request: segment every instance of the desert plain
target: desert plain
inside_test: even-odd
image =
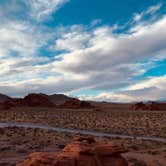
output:
[[[123,105],[123,109],[120,107],[111,108],[89,109],[69,109],[47,108],[32,108],[28,107],[18,108],[13,108],[9,110],[0,110],[0,122],[19,122],[47,125],[54,127],[59,127],[73,129],[77,129],[102,132],[116,134],[128,135],[133,136],[133,139],[98,137],[95,139],[105,142],[119,144],[123,144],[129,151],[123,154],[122,154],[127,160],[130,166],[166,166],[166,142],[143,140],[137,139],[138,136],[165,138],[166,140],[166,122],[165,124],[166,115],[166,111],[134,111]],[[61,133],[45,129],[20,128],[16,127],[7,127],[5,128],[0,128],[0,166],[13,166],[17,163],[23,161],[31,152],[58,152],[75,137],[76,134],[66,133]]]

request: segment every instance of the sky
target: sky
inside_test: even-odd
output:
[[[157,100],[166,100],[166,4],[165,0],[106,0],[0,0],[0,93],[18,97],[23,96],[29,93],[44,93],[48,94],[61,93],[76,97],[85,100],[109,101],[114,102],[127,102]]]

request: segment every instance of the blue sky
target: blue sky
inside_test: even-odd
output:
[[[146,100],[162,100],[166,99],[166,90],[165,86],[166,80],[166,16],[166,2],[163,0],[142,0],[138,1],[130,0],[125,1],[119,0],[115,1],[111,0],[47,0],[1,0],[0,5],[0,93],[4,93],[13,96],[22,96],[32,92],[52,94],[55,93],[63,93],[83,99],[88,100],[104,100],[116,102],[124,102]]]

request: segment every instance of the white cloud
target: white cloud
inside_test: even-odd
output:
[[[166,99],[166,90],[165,86],[166,80],[166,74],[165,76],[155,77],[150,78],[143,81],[141,81],[133,85],[129,86],[126,90],[109,93],[110,92],[100,93],[95,96],[91,95],[87,96],[80,96],[81,99],[92,100],[101,101],[105,101],[124,102],[135,102],[137,101],[160,100]]]
[[[30,25],[21,23],[22,22],[14,22],[14,23],[3,25],[0,28],[0,37],[1,35],[0,42],[0,49],[5,50],[8,52],[12,51],[17,52],[17,53],[22,55],[22,56],[26,54],[29,55],[33,55],[37,48],[38,48],[43,44],[41,40],[38,39],[41,38],[41,35],[35,32],[35,30]]]
[[[128,96],[123,94],[118,94],[114,93],[116,94],[112,93],[104,92],[102,93],[101,93],[95,96],[91,95],[92,96],[88,95],[81,95],[79,98],[83,100],[96,101],[101,101],[116,102],[129,102],[133,101],[133,97]]]
[[[102,20],[100,19],[96,19],[92,21],[91,24],[92,27],[100,24],[101,22],[102,24]]]
[[[128,87],[128,90],[137,90],[146,88],[155,87],[159,89],[165,89],[166,78],[166,74],[165,76],[155,77],[150,78],[146,80],[140,82],[134,85]]]
[[[37,93],[41,93],[39,92],[50,94],[57,92],[55,93],[62,93],[69,92],[75,89],[76,87],[77,89],[79,88],[85,83],[80,80],[82,79],[74,78],[65,78],[62,76],[51,76],[44,79],[35,77],[36,78],[29,78],[27,81],[25,76],[25,80],[18,81],[6,82],[5,81],[0,83],[0,92],[2,92],[8,95],[15,96],[22,96],[27,94],[28,93],[36,92]]]
[[[20,17],[16,18],[10,18],[14,15],[13,12],[18,12],[20,15],[21,6],[21,1],[10,0],[8,5],[6,2],[0,7],[0,15],[2,19],[1,18],[2,21],[0,29],[0,61],[0,77],[1,75],[0,81],[8,80],[8,82],[22,79],[26,78],[24,77],[29,77],[31,78],[40,75],[37,73],[42,73],[35,69],[38,67],[38,63],[47,63],[48,59],[43,57],[43,58],[39,56],[39,49],[45,46],[50,38],[51,34],[48,34],[47,30],[48,29],[44,27],[39,25],[37,27],[34,22],[30,22],[26,17],[25,20],[21,20]],[[26,8],[22,6],[25,11],[24,13],[21,13],[23,16],[26,12]],[[21,77],[21,74],[25,74]],[[22,1],[23,4],[25,2],[23,1]]]
[[[56,40],[56,44],[55,49],[58,50],[64,50],[72,52],[73,51],[78,50],[85,49],[87,45],[86,45],[88,40],[90,40],[90,34],[89,34],[86,32],[79,31],[82,30],[77,27],[70,27],[71,31],[68,33],[62,34],[61,38],[60,38]]]
[[[134,19],[133,17],[134,21],[136,21],[137,22],[142,20],[144,16],[151,15],[152,15],[158,11],[159,9],[160,11],[160,7],[161,8],[163,4],[161,3],[156,4],[158,5],[151,6],[146,10],[140,13],[135,13],[134,15]]]
[[[49,18],[51,14],[56,11],[63,5],[69,1],[70,0],[30,0],[26,2],[30,7],[30,16],[35,19],[39,21],[40,21],[47,18],[48,16]]]
[[[152,6],[147,9],[146,13],[149,14],[153,14],[159,10],[162,6],[162,3],[158,3],[157,5]]]
[[[92,89],[111,89],[120,88],[128,86],[134,82],[133,77],[143,74],[149,67],[150,62],[164,58],[166,51],[166,33],[165,29],[166,23],[166,15],[159,20],[151,24],[141,25],[141,24],[131,28],[131,32],[126,34],[116,34],[112,33],[112,28],[107,26],[103,27],[100,27],[89,32],[85,30],[79,31],[74,32],[74,37],[72,36],[73,32],[70,32],[68,28],[61,37],[57,41],[58,45],[56,45],[56,48],[69,50],[69,48],[72,48],[69,53],[60,54],[61,60],[53,63],[55,70],[60,73],[67,77],[68,75],[73,76],[81,75],[86,76],[89,80],[86,87]],[[82,46],[76,44],[75,43],[73,47],[73,40],[80,38],[80,36],[86,39],[82,42],[87,44]],[[67,42],[66,44],[66,38],[63,37],[68,35]],[[60,41],[61,47],[58,42]],[[84,36],[89,36],[87,38]]]
[[[166,23],[166,16],[158,21],[152,24],[148,24],[144,26],[137,26],[131,29],[134,32],[127,34],[115,34],[117,35],[112,34],[111,28],[107,27],[101,27],[92,31],[92,32],[88,35],[92,37],[86,41],[87,46],[89,46],[84,49],[78,48],[75,47],[74,51],[69,54],[62,55],[63,60],[57,63],[57,67],[61,68],[64,70],[69,71],[74,73],[78,73],[82,71],[84,72],[91,72],[102,69],[107,70],[118,64],[132,64],[138,61],[145,60],[149,58],[152,60],[153,58],[158,57],[161,53],[165,52],[166,44],[165,46],[166,40],[166,33],[165,29]],[[84,31],[76,36],[84,36]],[[65,43],[66,39],[61,38],[60,41]],[[68,40],[72,40],[72,38]]]
[[[1,84],[5,79],[7,82],[14,81],[18,81],[21,79],[26,79],[26,77],[30,77],[31,78],[39,75],[36,69],[39,63],[43,62],[47,62],[47,59],[43,57],[38,56],[38,49],[39,49],[46,44],[46,42],[49,38],[50,37],[46,34],[42,34],[40,30],[39,29],[36,33],[36,27],[25,22],[12,21],[10,22],[6,21],[6,23],[1,25],[0,30],[0,37],[1,35],[0,42],[0,80]]]
[[[132,78],[145,72],[147,68],[144,63],[142,65],[141,61],[145,61],[147,60],[152,61],[156,58],[165,53],[166,44],[166,34],[165,29],[166,21],[166,17],[164,17],[159,20],[153,23],[154,24],[139,25],[136,27],[132,28],[132,33],[126,34],[114,34],[111,27],[107,26],[98,28],[88,32],[82,27],[75,26],[63,31],[60,37],[57,39],[55,49],[60,50],[64,50],[68,52],[60,55],[60,61],[53,61],[45,65],[40,65],[30,66],[32,65],[23,66],[22,64],[17,66],[17,73],[24,71],[30,73],[30,78],[28,77],[29,82],[31,78],[35,78],[40,78],[44,70],[47,75],[49,73],[53,76],[57,77],[57,74],[63,76],[64,86],[68,86],[67,90],[68,89],[76,90],[81,88],[106,90],[113,90],[117,88],[124,88],[136,82]],[[113,98],[119,98],[124,98],[124,94],[114,94]],[[4,70],[4,74],[10,73],[13,66],[5,71]],[[72,84],[67,84],[69,77],[72,81]],[[50,80],[46,76],[45,80],[45,84],[47,84],[47,80]],[[38,88],[41,90],[43,89],[41,85],[39,84]],[[144,64],[144,69],[141,68]],[[8,64],[7,67],[12,66]],[[56,86],[56,82],[54,85]],[[56,87],[54,90],[56,91]]]
[[[11,20],[15,19],[16,20],[33,20],[35,23],[36,21],[38,22],[42,21],[46,19],[47,20],[50,18],[53,13],[57,12],[59,8],[60,8],[65,4],[71,0],[8,0],[1,3],[0,10],[1,21],[4,21],[4,19],[9,18],[11,18]]]

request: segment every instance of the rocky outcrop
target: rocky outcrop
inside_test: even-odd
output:
[[[91,103],[74,98],[71,98],[64,95],[54,95],[50,96],[45,94],[39,94],[33,93],[28,95],[23,98],[6,98],[6,100],[2,103],[0,103],[0,108],[3,109],[9,109],[13,107],[54,107],[68,109],[88,109],[93,108],[95,107],[91,105]],[[58,103],[59,104],[54,104],[57,103]],[[57,99],[57,102],[56,101]]]
[[[50,101],[49,97],[47,95],[43,94],[37,94],[33,93],[28,95],[23,99],[28,106],[33,107],[37,107],[35,106],[40,107],[53,107],[56,105],[51,101]]]
[[[126,152],[126,151],[123,146],[119,146],[112,144],[106,144],[100,143],[95,141],[93,137],[77,137],[59,153],[58,154],[50,153],[34,153],[29,156],[27,160],[26,160],[22,163],[15,165],[18,166],[128,166],[128,165],[127,161],[119,154]]]
[[[2,109],[6,109],[6,110],[11,108],[14,107],[52,107],[57,106],[52,102],[50,101],[47,95],[43,94],[37,94],[34,93],[30,94],[23,98],[24,99],[18,98],[10,98],[3,102],[0,106]]]
[[[15,102],[11,99],[9,99],[0,104],[0,108],[5,110],[9,110],[11,108],[15,106]]]
[[[70,97],[63,94],[52,94],[54,95],[50,95],[48,96],[51,101],[55,104],[57,105],[61,105],[65,103],[67,101],[69,101],[75,99],[75,98]]]
[[[132,109],[135,110],[140,110],[155,111],[166,111],[166,103],[164,102],[140,102],[138,103],[137,103],[133,105],[132,104]]]
[[[66,101],[64,104],[60,105],[60,108],[75,109],[86,109],[93,108],[93,107],[90,103],[85,101],[81,101],[78,99],[71,99],[73,100]]]
[[[5,101],[10,99],[10,97],[6,95],[2,94],[0,94],[0,103],[6,102]]]

